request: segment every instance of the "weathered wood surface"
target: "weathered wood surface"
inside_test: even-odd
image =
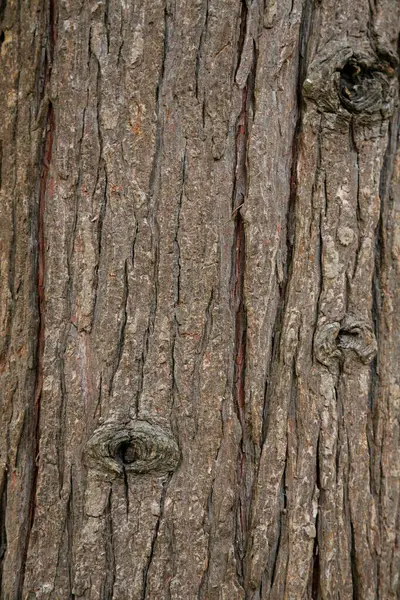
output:
[[[397,46],[400,6],[395,0],[269,0],[135,0],[29,0],[0,1],[0,231],[0,431],[0,570],[2,599],[178,600],[396,599],[399,593],[400,381],[400,174]]]

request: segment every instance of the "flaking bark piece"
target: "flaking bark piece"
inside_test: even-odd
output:
[[[133,420],[121,423],[112,421],[104,423],[96,430],[88,441],[86,453],[87,462],[89,466],[95,466],[119,474],[126,472],[131,472],[139,474],[152,473],[166,473],[175,471],[179,463],[180,453],[177,443],[171,434],[156,424],[143,420]]]

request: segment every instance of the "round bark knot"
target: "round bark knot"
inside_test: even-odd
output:
[[[368,364],[375,356],[377,351],[377,345],[375,336],[371,325],[365,321],[357,318],[353,315],[346,315],[341,322],[337,322],[326,323],[319,328],[315,337],[315,354],[318,361],[326,366],[332,368],[336,371],[338,360],[348,358],[354,358],[360,361],[364,364]]]
[[[305,98],[312,100],[321,112],[335,113],[347,120],[353,115],[362,121],[376,120],[389,117],[392,113],[396,94],[396,70],[397,60],[391,52],[383,51],[378,55],[369,47],[354,48],[350,47],[338,47],[338,42],[327,45],[324,51],[311,62],[303,86],[303,91]]]
[[[357,59],[354,55],[346,63],[340,71],[339,90],[339,94],[341,102],[346,109],[350,112],[374,111],[379,110],[388,99],[388,65],[383,72],[383,65],[370,65],[362,59]],[[394,72],[392,68],[390,72],[392,76]]]
[[[89,466],[95,466],[116,473],[131,472],[139,474],[152,473],[165,473],[174,471],[178,466],[180,458],[180,452],[177,444],[171,433],[162,428],[157,424],[151,423],[145,420],[130,420],[122,422],[109,421],[103,424],[96,430],[88,441],[86,454]]]

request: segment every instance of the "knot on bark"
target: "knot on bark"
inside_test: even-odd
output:
[[[126,472],[131,472],[139,474],[150,473],[165,473],[172,472],[177,468],[180,458],[180,453],[177,443],[170,433],[159,426],[144,420],[131,420],[127,422],[107,422],[103,424],[96,430],[88,441],[86,453],[87,461],[90,466],[95,466],[119,474]]]
[[[326,323],[318,329],[314,340],[315,355],[318,361],[332,370],[337,371],[338,360],[352,357],[360,360],[363,364],[367,364],[375,357],[377,350],[377,342],[373,331],[371,325],[363,320],[357,318],[353,315],[346,315],[341,322]]]
[[[324,51],[313,60],[308,69],[307,76],[303,85],[303,92],[305,97],[313,101],[321,112],[335,112],[347,120],[354,114],[359,120],[367,122],[371,120],[387,118],[392,114],[396,95],[396,68],[398,60],[391,51],[381,50],[379,56],[368,47],[364,47],[357,49],[350,47],[338,48],[337,42],[329,44]]]

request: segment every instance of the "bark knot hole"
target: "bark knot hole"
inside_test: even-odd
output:
[[[340,71],[340,82],[339,93],[341,101],[345,108],[351,112],[359,112],[374,108],[383,100],[383,87],[384,83],[380,72],[374,68],[366,65],[359,61],[355,57],[351,57],[346,63]]]
[[[356,358],[364,364],[368,364],[375,356],[377,351],[377,342],[371,325],[365,321],[357,318],[352,315],[346,315],[340,323],[336,321],[322,325],[318,330],[315,339],[315,354],[318,361],[336,371],[338,360],[351,357]]]
[[[150,473],[165,473],[175,471],[180,461],[180,452],[177,444],[171,433],[158,425],[147,421],[135,419],[121,422],[109,421],[101,425],[93,434],[87,443],[86,455],[88,466],[121,474],[125,472],[131,472],[139,474]]]
[[[128,441],[126,441],[121,443],[118,447],[116,451],[116,457],[118,457],[123,464],[131,464],[135,462],[140,456],[137,451],[137,449]]]

